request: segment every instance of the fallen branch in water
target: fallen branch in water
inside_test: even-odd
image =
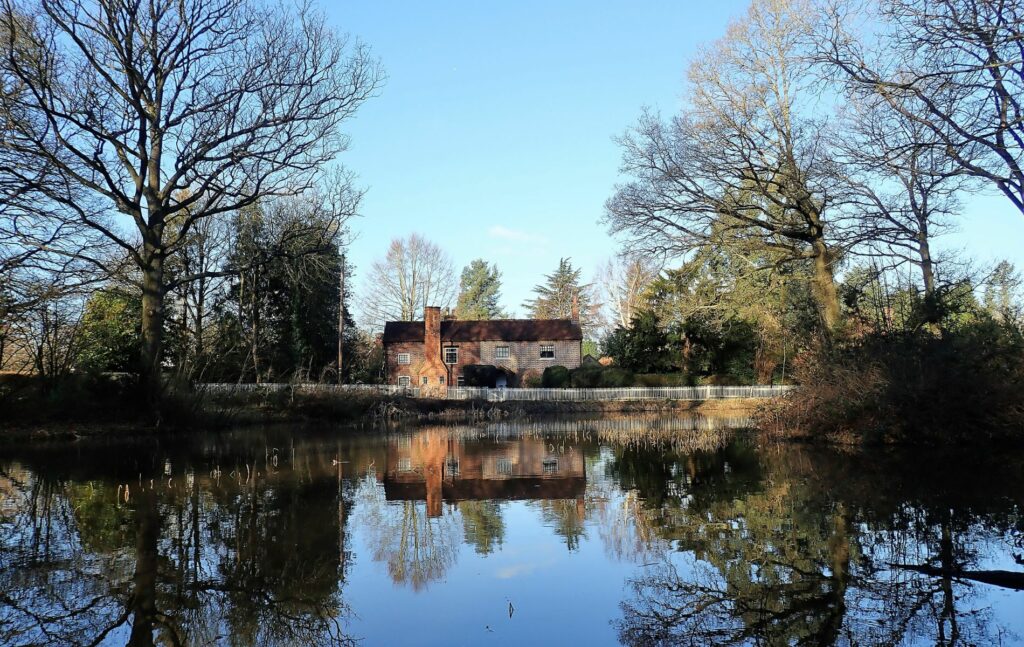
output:
[[[923,565],[899,564],[890,564],[891,567],[909,570],[932,576],[969,580],[1016,590],[1024,590],[1024,572],[1017,572],[1001,570],[990,570],[968,571],[956,569],[946,569]]]

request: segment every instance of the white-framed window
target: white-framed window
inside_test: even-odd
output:
[[[446,347],[444,350],[444,362],[447,364],[458,364],[458,347]]]
[[[421,383],[423,386],[427,386],[429,382],[429,377],[427,376],[422,376],[421,379]]]
[[[439,384],[444,385],[445,385],[446,381],[446,377],[444,376],[439,376],[438,380]]]
[[[499,475],[511,475],[512,473],[513,463],[511,459],[507,457],[499,457],[496,461],[496,470]]]
[[[448,476],[457,477],[460,475],[460,462],[457,456],[450,455],[446,459],[446,471]]]
[[[460,387],[464,387],[465,385],[465,377],[463,376],[457,376],[457,386]]]
[[[407,387],[411,386],[411,380],[410,376],[398,376],[398,385],[402,387]]]
[[[497,346],[495,349],[495,359],[510,359],[510,346]]]
[[[540,344],[540,350],[539,355],[541,359],[555,359],[555,348],[553,344]]]
[[[400,365],[409,365],[411,362],[411,357],[410,353],[399,353],[397,356],[397,363]]]

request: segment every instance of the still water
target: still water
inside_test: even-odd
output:
[[[116,442],[92,442],[0,450],[0,644],[226,645],[361,644],[371,645],[606,644],[1021,644],[1024,639],[1024,460],[1020,456],[862,455],[792,446],[763,448],[737,428],[744,421],[695,418],[638,418],[397,428],[358,432],[277,429]]]

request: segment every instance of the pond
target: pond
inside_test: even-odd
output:
[[[395,427],[365,431],[275,429],[0,449],[0,644],[266,645],[319,644],[413,645],[656,644],[1017,644],[1024,640],[1024,459],[1018,455],[835,452],[798,446],[760,447],[738,420],[691,417],[659,418],[632,417],[450,426]]]

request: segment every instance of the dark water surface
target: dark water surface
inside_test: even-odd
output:
[[[367,645],[606,644],[1021,644],[1024,639],[1024,458],[1013,455],[854,454],[792,446],[761,448],[726,420],[629,418],[541,423],[396,428],[365,433],[279,429],[118,442],[94,442],[0,450],[0,644],[280,645],[360,642]]]

